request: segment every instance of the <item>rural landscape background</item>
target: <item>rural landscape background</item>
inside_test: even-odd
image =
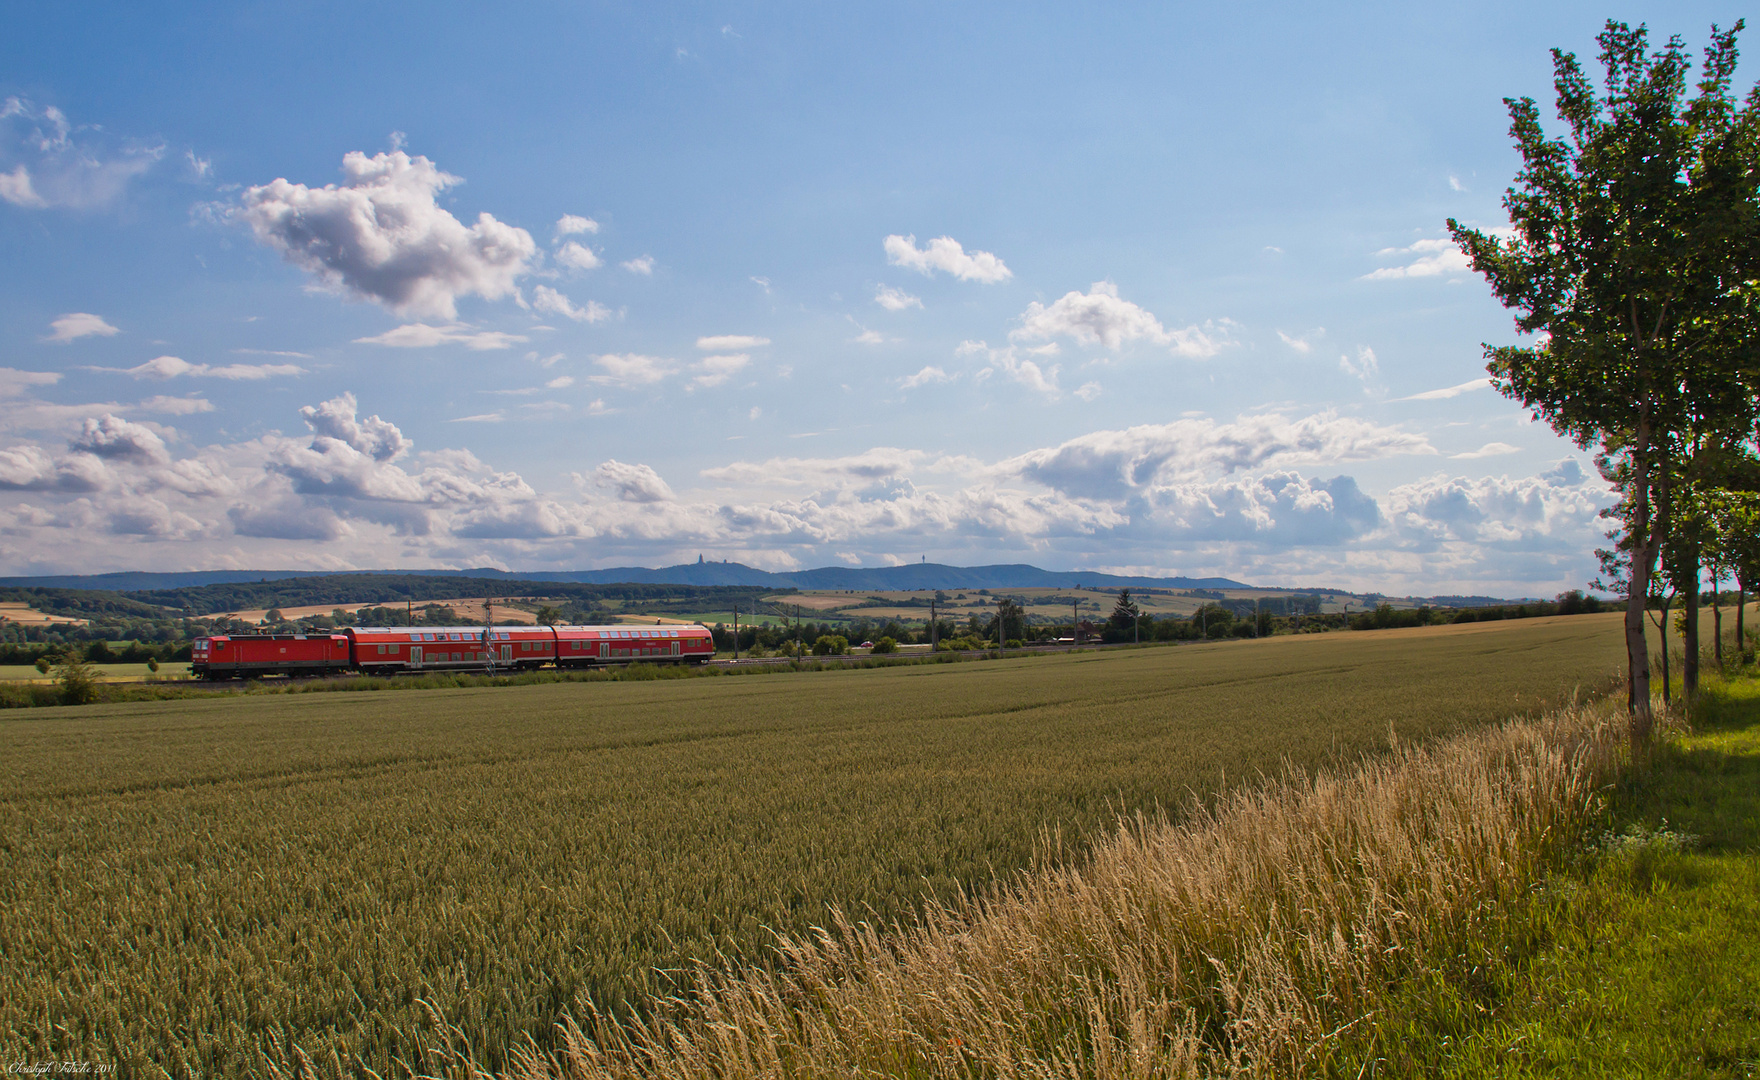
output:
[[[1752,1076],[1760,1060],[1760,286],[1760,101],[1739,15],[1702,5],[1225,6],[566,4],[487,11],[449,5],[195,4],[138,13],[73,3],[16,11],[0,44],[0,1069],[30,1075],[442,1078]]]

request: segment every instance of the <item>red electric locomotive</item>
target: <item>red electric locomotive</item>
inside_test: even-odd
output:
[[[224,635],[197,639],[192,646],[191,671],[198,677],[211,680],[260,677],[266,675],[325,675],[349,670],[352,666],[349,638],[342,635],[296,635]]]

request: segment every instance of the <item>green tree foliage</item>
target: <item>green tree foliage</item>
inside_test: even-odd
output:
[[[1119,593],[1113,610],[1108,620],[1110,628],[1119,632],[1129,631],[1133,628],[1140,613],[1139,607],[1132,599],[1128,589],[1121,589]]]
[[[538,623],[548,626],[553,626],[561,621],[561,615],[556,607],[549,605],[544,605],[539,607],[535,617]]]
[[[68,648],[61,656],[54,669],[55,679],[61,691],[63,703],[67,705],[78,705],[89,704],[97,699],[100,682],[105,673],[99,670],[76,648]]]
[[[1570,137],[1547,139],[1533,99],[1506,99],[1523,167],[1503,201],[1515,231],[1508,238],[1448,222],[1450,233],[1505,306],[1517,310],[1517,330],[1541,338],[1536,345],[1487,347],[1488,370],[1498,388],[1584,447],[1596,447],[1623,488],[1623,531],[1628,555],[1626,636],[1634,739],[1649,737],[1649,664],[1643,632],[1644,610],[1680,463],[1703,440],[1754,427],[1753,329],[1760,264],[1760,199],[1756,192],[1756,134],[1760,127],[1760,95],[1740,106],[1730,95],[1738,30],[1713,31],[1696,97],[1684,100],[1691,63],[1679,38],[1652,53],[1645,30],[1610,21],[1599,36],[1605,93],[1599,93],[1572,54],[1553,50],[1558,112]]]
[[[839,655],[847,654],[849,645],[848,640],[841,635],[824,634],[817,637],[813,645],[813,653],[818,656]]]
[[[882,636],[873,645],[871,652],[875,654],[890,654],[897,651],[897,642],[892,636]]]
[[[1014,598],[1004,598],[998,602],[996,619],[993,623],[993,632],[990,636],[1002,641],[1024,638],[1026,631],[1026,618],[1023,606]]]
[[[1205,604],[1192,617],[1193,622],[1199,629],[1201,636],[1210,639],[1226,638],[1233,635],[1233,627],[1236,620],[1233,612],[1220,604]]]

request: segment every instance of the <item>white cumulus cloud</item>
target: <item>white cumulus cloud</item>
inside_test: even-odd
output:
[[[1493,388],[1493,383],[1489,378],[1477,378],[1454,386],[1422,392],[1394,400],[1401,401],[1437,400],[1452,398],[1468,392]]]
[[[1011,335],[1020,338],[1054,339],[1060,337],[1070,338],[1084,344],[1098,344],[1114,350],[1131,341],[1145,339],[1158,343],[1170,342],[1170,335],[1156,317],[1138,305],[1120,298],[1115,284],[1104,281],[1093,283],[1088,293],[1072,291],[1048,306],[1033,301],[1021,317],[1022,326]]]
[[[896,312],[914,308],[922,308],[923,304],[919,298],[894,287],[882,284],[878,287],[874,301],[887,310]]]
[[[599,486],[613,490],[622,501],[637,503],[657,503],[671,501],[674,497],[673,492],[660,476],[650,467],[642,464],[626,464],[613,459],[602,463],[594,473],[594,481]]]
[[[390,462],[404,456],[414,445],[395,425],[375,415],[357,421],[358,401],[352,393],[346,392],[339,397],[328,400],[317,406],[301,407],[299,413],[316,436],[342,442],[377,461]]]
[[[52,372],[39,372],[0,367],[0,398],[6,398],[24,396],[32,387],[53,385],[61,379],[60,373]]]
[[[628,354],[607,354],[596,357],[595,361],[605,374],[587,377],[590,382],[622,386],[628,388],[655,384],[661,381],[676,370],[676,364],[672,361],[661,358],[632,353]]]
[[[565,214],[556,221],[555,232],[556,237],[577,234],[596,234],[601,227],[595,220],[582,216],[569,214]]]
[[[42,340],[54,343],[67,343],[89,336],[113,336],[121,331],[96,314],[76,312],[63,315],[51,322],[52,333]]]
[[[908,390],[935,383],[949,382],[951,377],[941,367],[929,365],[924,367],[915,374],[901,380],[900,385],[902,389]]]
[[[1400,534],[1419,541],[1464,541],[1485,544],[1521,543],[1538,537],[1561,536],[1588,541],[1598,538],[1599,510],[1614,500],[1605,482],[1585,472],[1575,460],[1566,458],[1539,476],[1513,478],[1506,475],[1473,479],[1441,474],[1390,489],[1386,502],[1390,517]]]
[[[1135,303],[1122,299],[1114,282],[1095,282],[1088,292],[1071,291],[1049,305],[1032,302],[1021,316],[1021,326],[1011,333],[1011,338],[1050,340],[1064,337],[1085,345],[1098,345],[1113,351],[1140,339],[1168,347],[1174,354],[1198,359],[1213,356],[1230,343],[1232,323],[1225,319],[1173,330],[1167,329],[1156,316]]]
[[[216,411],[214,405],[204,398],[197,396],[177,397],[158,395],[142,401],[135,408],[143,412],[171,415],[189,415]]]
[[[280,179],[247,189],[232,214],[250,226],[257,239],[324,283],[380,303],[401,314],[455,319],[457,299],[471,294],[492,300],[514,293],[517,279],[528,273],[538,248],[529,233],[484,213],[468,228],[435,201],[438,193],[461,181],[422,156],[412,157],[400,150],[372,156],[353,151],[344,157],[345,184],[314,188]]]
[[[1368,384],[1379,375],[1377,358],[1372,348],[1364,346],[1358,348],[1355,360],[1348,354],[1340,353],[1339,367],[1342,372]]]
[[[1054,364],[1047,368],[1040,365],[1038,361],[1022,356],[1019,348],[1012,345],[999,349],[990,348],[984,341],[965,341],[956,350],[956,356],[966,356],[980,353],[986,356],[989,365],[974,374],[975,381],[982,382],[999,371],[1013,381],[1021,384],[1051,400],[1060,399],[1062,391],[1058,384],[1060,365]],[[1053,345],[1050,352],[1056,351]]]
[[[611,310],[590,299],[584,308],[573,305],[567,296],[547,286],[539,285],[534,290],[533,308],[541,312],[559,315],[578,322],[598,323],[611,317]]]
[[[711,335],[699,337],[696,341],[696,347],[701,350],[718,352],[744,350],[772,344],[769,338],[745,335]]]
[[[620,263],[621,267],[630,272],[648,276],[652,275],[655,263],[654,258],[650,255],[643,255]]]
[[[702,373],[693,380],[693,386],[712,387],[722,384],[749,364],[750,360],[749,353],[712,355],[702,359],[694,367]]]
[[[77,453],[87,453],[99,458],[129,461],[140,464],[166,464],[170,458],[163,439],[150,428],[109,414],[96,418],[88,418],[83,422],[81,432],[70,442],[70,449]]]
[[[937,269],[961,279],[989,284],[1000,282],[1014,276],[1002,260],[992,253],[977,250],[967,253],[959,242],[948,236],[934,238],[923,250],[917,247],[914,235],[892,235],[884,238],[883,247],[891,264],[915,270],[929,277]]]
[[[1459,460],[1470,460],[1503,455],[1520,452],[1521,448],[1507,443],[1493,441],[1485,444],[1477,450],[1453,454],[1449,458]]]
[[[268,364],[258,365],[242,364],[220,365],[194,364],[177,357],[168,355],[155,358],[132,368],[120,369],[94,369],[108,371],[118,371],[134,378],[162,381],[179,377],[216,378],[233,381],[258,381],[272,378],[305,374],[306,369],[294,364]]]
[[[1414,454],[1435,454],[1434,448],[1422,436],[1352,418],[1322,413],[1294,420],[1277,413],[1243,416],[1223,425],[1208,418],[1190,418],[1162,424],[1094,432],[1001,462],[996,468],[1074,496],[1107,499],[1123,498],[1152,487],[1206,474],[1223,474],[1303,463],[1328,464]]]
[[[603,265],[601,258],[589,248],[575,241],[568,241],[555,251],[555,259],[561,265],[578,270],[590,270]]]
[[[1451,239],[1445,238],[1422,239],[1405,248],[1386,248],[1376,253],[1380,258],[1400,257],[1405,260],[1402,265],[1383,267],[1362,276],[1362,280],[1385,280],[1436,276],[1467,271],[1471,268],[1467,257]]]
[[[402,348],[422,348],[453,344],[462,345],[474,351],[481,351],[505,349],[529,340],[526,336],[498,331],[482,331],[462,323],[439,325],[416,323],[402,325],[379,335],[355,339],[355,343]]]
[[[0,103],[0,161],[10,159],[17,162],[10,170],[0,171],[0,199],[26,209],[52,208],[91,209],[105,207],[120,198],[130,182],[153,167],[164,154],[165,146],[118,142],[105,137],[99,127],[74,126],[60,110],[50,105],[40,108],[22,98],[9,97]]]

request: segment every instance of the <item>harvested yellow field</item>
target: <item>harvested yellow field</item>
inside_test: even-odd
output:
[[[440,601],[426,601],[412,606],[417,613],[430,602],[452,608],[464,623],[475,624],[485,621],[485,606],[492,601],[494,619],[497,624],[535,624],[536,616],[533,610],[524,610],[528,606],[534,608],[546,602],[540,599],[520,598],[517,603],[496,598],[480,597]],[[279,608],[284,619],[293,620],[321,615],[327,616],[340,609],[351,614],[364,608],[385,607],[400,611],[406,608],[404,601],[387,600],[377,603],[341,605],[330,604]],[[252,609],[242,611],[216,613],[254,624],[264,623],[269,609]]]
[[[0,621],[8,621],[24,625],[86,625],[87,620],[50,614],[37,610],[22,602],[0,602]]]

